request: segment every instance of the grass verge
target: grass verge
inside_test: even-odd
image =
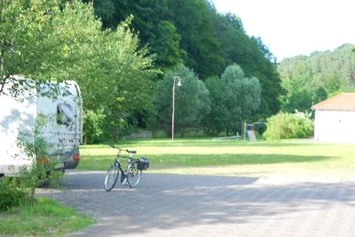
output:
[[[0,236],[13,236],[11,237],[20,236],[62,236],[95,223],[95,219],[91,217],[82,214],[69,207],[61,205],[54,200],[40,196],[35,204],[12,209],[5,212],[0,212]]]

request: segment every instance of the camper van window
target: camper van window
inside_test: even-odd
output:
[[[57,108],[57,124],[69,126],[73,121],[73,119],[74,113],[73,115],[73,110],[72,106],[68,103],[64,102],[65,103],[58,103]]]

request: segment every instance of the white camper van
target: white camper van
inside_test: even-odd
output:
[[[78,164],[80,159],[79,146],[82,142],[83,116],[83,103],[79,86],[73,81],[66,81],[59,83],[47,83],[36,89],[34,88],[26,90],[24,94],[15,98],[5,95],[0,95],[0,176],[6,176],[15,175],[19,168],[31,164],[33,161],[27,158],[23,150],[20,149],[17,144],[19,136],[25,134],[30,142],[35,140],[34,128],[38,117],[43,114],[46,119],[45,126],[42,128],[41,135],[51,147],[49,153],[51,159],[56,159],[59,165],[58,169],[74,169]],[[60,95],[52,98],[49,94],[55,87]]]

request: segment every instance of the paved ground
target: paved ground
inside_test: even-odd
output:
[[[257,237],[337,237],[355,237],[355,181],[336,181],[332,182],[287,180],[280,177],[264,178],[212,176],[161,174],[152,174],[145,172],[138,187],[133,190],[119,184],[110,192],[103,191],[104,172],[88,172],[72,171],[65,174],[66,191],[41,190],[40,194],[51,196],[97,218],[97,224],[68,236],[121,236],[125,237],[138,236],[150,237],[199,236],[207,237],[226,236]]]

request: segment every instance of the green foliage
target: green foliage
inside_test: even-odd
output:
[[[185,63],[188,67],[193,69],[198,74],[201,79],[220,74],[225,66],[220,43],[217,38],[214,29],[215,9],[212,7],[210,2],[206,0],[181,0],[179,1],[167,1],[168,10],[175,14],[170,14],[169,21],[173,22],[177,29],[177,31],[181,36],[181,48],[187,53],[187,57]]]
[[[315,104],[328,98],[328,96],[326,90],[321,86],[316,89],[312,88],[303,88],[301,91],[299,88],[295,87],[290,87],[290,90],[288,94],[282,97],[281,98],[282,102],[282,106],[281,108],[283,112],[292,113],[296,111],[301,111],[305,113],[307,113],[311,111],[311,107]]]
[[[95,42],[98,34],[100,34],[101,24],[94,16],[92,5],[84,4],[77,0],[62,4],[62,1],[56,0],[33,0],[29,1],[21,0],[19,1],[3,1],[2,16],[0,41],[9,47],[1,47],[2,70],[0,72],[1,84],[3,85],[12,80],[11,75],[19,75],[36,80],[54,80],[61,81],[83,76],[76,73],[77,69],[83,67],[89,71],[87,60],[93,55]]]
[[[209,114],[203,119],[203,123],[204,129],[206,134],[210,136],[212,135],[216,136],[225,129],[226,117],[228,112],[227,107],[227,96],[225,92],[225,88],[223,83],[221,79],[217,77],[212,77],[205,80],[205,85],[210,93],[211,106],[211,110]]]
[[[180,48],[181,35],[177,33],[177,29],[173,23],[169,21],[160,21],[157,26],[155,35],[150,40],[149,48],[151,52],[157,55],[156,62],[157,65],[164,69],[166,68],[170,68],[178,64],[183,63],[186,58],[186,52]]]
[[[116,131],[120,129],[122,122],[132,110],[150,110],[154,85],[153,79],[161,72],[153,67],[155,56],[149,52],[147,48],[141,46],[137,35],[130,30],[129,25],[134,17],[128,15],[126,20],[113,29],[102,30],[102,23],[94,14],[93,2],[83,3],[78,0],[71,1],[51,0],[21,0],[19,1],[2,1],[3,6],[0,12],[1,21],[0,26],[0,43],[7,46],[0,48],[0,94],[3,93],[4,86],[12,83],[16,95],[17,89],[22,82],[14,79],[13,75],[21,75],[26,78],[32,78],[34,82],[52,80],[60,81],[65,80],[76,80],[80,86],[85,104],[85,108],[94,112],[102,110],[107,114],[105,122],[111,126],[110,131]],[[174,29],[172,25],[162,24],[172,32],[173,38],[178,44],[179,37],[173,33]],[[107,2],[110,7],[116,4]]]
[[[182,137],[186,128],[198,126],[203,118],[210,112],[210,104],[209,93],[202,81],[200,81],[194,72],[183,65],[179,65],[172,70],[165,73],[163,80],[159,82],[155,93],[154,102],[156,109],[156,116],[159,124],[166,130],[167,134],[171,135],[170,129],[172,117],[172,90],[175,76],[179,76],[181,79],[182,86],[175,86],[175,131],[180,131]]]
[[[3,187],[4,192],[9,194],[3,201],[3,204],[13,206],[23,204],[27,204],[35,199],[35,189],[46,180],[51,186],[59,186],[59,180],[61,177],[63,172],[54,170],[57,163],[56,159],[49,156],[48,150],[53,146],[45,140],[42,134],[43,127],[47,124],[48,118],[40,115],[35,122],[35,126],[30,134],[20,134],[17,141],[17,145],[23,153],[23,155],[19,155],[15,158],[27,161],[28,165],[25,165],[18,170],[14,170],[16,173],[16,177],[12,178],[10,183],[6,179],[1,184]]]
[[[305,111],[310,111],[312,104],[313,104],[312,95],[309,91],[305,90],[301,90],[303,91],[293,92],[292,94],[282,105],[282,111],[290,113],[294,113],[296,111],[294,110]]]
[[[261,87],[258,79],[254,77],[246,78],[242,69],[239,65],[234,64],[228,67],[222,75],[222,80],[224,85],[226,97],[226,102],[227,112],[225,117],[227,133],[231,132],[240,131],[242,125],[242,121],[250,119],[253,112],[257,111],[259,107],[261,99]]]
[[[234,63],[242,67],[246,77],[254,76],[258,78],[261,86],[263,88],[261,96],[261,102],[263,105],[258,112],[264,116],[269,116],[278,112],[280,108],[280,103],[277,97],[283,94],[280,84],[280,79],[276,65],[276,60],[267,47],[265,46],[260,38],[249,37],[245,32],[243,28],[242,20],[238,17],[232,14],[217,14],[215,20],[215,26],[216,36],[221,46],[225,63],[225,67]]]
[[[10,75],[20,75],[38,80],[76,80],[81,87],[86,109],[106,115],[103,122],[105,127],[103,137],[112,137],[118,140],[127,128],[133,126],[132,121],[145,120],[152,111],[152,99],[155,87],[155,82],[160,76],[161,71],[168,71],[177,65],[184,64],[195,72],[203,80],[211,76],[220,76],[226,66],[236,63],[242,67],[246,78],[256,77],[262,88],[260,101],[262,105],[257,112],[267,116],[276,113],[280,107],[277,98],[282,93],[273,55],[259,38],[249,37],[244,31],[242,21],[238,16],[231,14],[224,15],[217,12],[211,1],[205,0],[189,0],[177,1],[157,0],[135,1],[122,0],[72,1],[49,0],[2,1],[0,32],[0,63],[3,67],[0,73],[0,90],[11,81],[17,82]],[[208,106],[200,112],[200,118],[209,110]],[[201,96],[207,99],[206,92],[201,92]],[[203,86],[198,86],[203,90]]]
[[[263,135],[266,140],[275,140],[295,138],[306,138],[312,135],[313,131],[313,123],[308,117],[301,113],[295,114],[285,113],[281,112],[271,117],[267,121],[267,128]]]
[[[186,0],[174,1],[160,0],[128,1],[98,0],[94,2],[95,11],[102,20],[104,27],[115,28],[117,24],[125,19],[130,15],[135,15],[130,28],[138,32],[141,46],[147,46],[150,52],[156,54],[156,66],[165,71],[181,63],[194,70],[201,80],[214,76],[221,76],[226,66],[236,63],[242,67],[247,77],[254,76],[258,78],[263,89],[261,98],[263,106],[259,112],[265,116],[278,113],[280,106],[278,96],[282,94],[279,75],[277,71],[275,58],[260,38],[249,37],[244,30],[242,20],[238,16],[231,14],[222,14],[217,12],[212,2],[208,0]]]
[[[152,97],[154,86],[154,78],[161,72],[153,68],[153,62],[154,56],[149,54],[147,48],[139,48],[139,40],[137,36],[132,33],[128,26],[132,19],[128,17],[127,21],[123,22],[117,27],[116,31],[108,31],[103,35],[98,44],[102,46],[99,52],[99,57],[92,61],[95,71],[83,80],[79,80],[83,93],[83,97],[86,105],[85,108],[92,111],[105,114],[104,123],[107,130],[104,130],[106,137],[113,137],[117,140],[120,136],[120,130],[128,124],[128,118],[133,111],[140,110],[151,110]]]
[[[14,207],[19,207],[17,206],[23,205],[27,203],[31,203],[26,192],[22,189],[18,188],[15,179],[7,177],[3,177],[5,178],[0,178],[0,212],[5,211]]]
[[[69,207],[60,204],[56,201],[45,197],[38,197],[36,201],[30,205],[22,206],[18,208],[13,208],[6,212],[0,213],[0,236],[64,236],[77,230],[88,226],[95,223],[95,219],[92,217],[84,215]]]
[[[315,104],[324,100],[328,98],[328,95],[324,87],[319,87],[315,92],[313,98],[313,103]]]
[[[104,123],[105,115],[102,110],[97,110],[99,111],[95,112],[91,110],[87,110],[85,111],[84,122],[84,134],[85,144],[91,144],[95,143],[100,142],[103,140],[104,127],[103,129]]]
[[[282,80],[282,86],[286,92],[286,93],[281,99],[283,111],[287,111],[292,112],[296,109],[305,111],[305,109],[309,111],[312,105],[326,99],[330,95],[340,92],[351,92],[355,91],[355,76],[354,71],[355,59],[355,55],[352,51],[354,45],[344,45],[331,52],[332,51],[319,52],[315,52],[308,56],[299,56],[292,58],[283,60],[278,66],[278,70]]]

